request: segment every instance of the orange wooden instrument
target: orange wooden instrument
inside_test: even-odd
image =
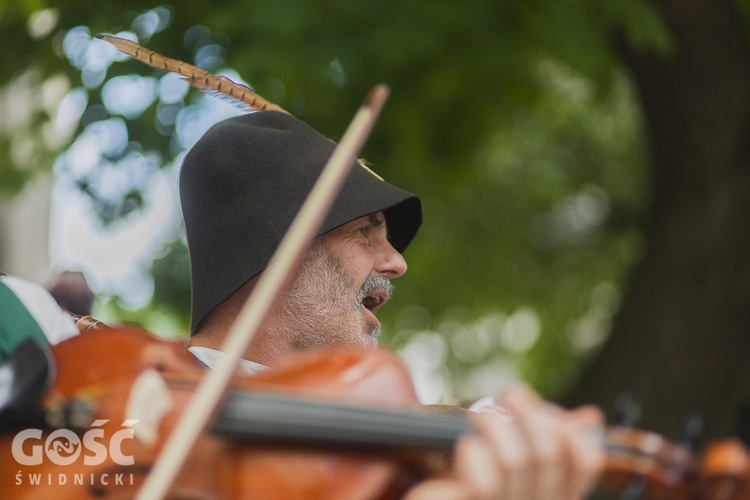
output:
[[[227,397],[169,492],[168,498],[192,499],[275,498],[396,498],[418,479],[446,472],[451,448],[458,437],[471,429],[461,410],[445,413],[419,407],[407,369],[391,353],[381,350],[337,349],[297,353],[260,375],[234,377]],[[140,329],[95,329],[52,348],[57,367],[56,383],[43,404],[48,423],[38,428],[5,430],[0,439],[0,497],[18,499],[131,498],[138,489],[204,371],[180,342],[159,341]],[[608,458],[601,482],[602,489],[621,490],[641,480],[645,499],[750,499],[750,460],[744,447],[735,442],[725,442],[711,448],[703,460],[657,435],[630,429],[611,428],[607,430],[606,443]]]
[[[343,442],[321,446],[314,428],[291,446],[289,436],[278,435],[276,428],[284,417],[299,417],[298,411],[332,411],[341,419],[366,415],[371,423],[383,415],[425,423],[430,415],[406,413],[394,410],[419,409],[406,369],[388,352],[343,349],[332,352],[307,352],[281,362],[273,370],[251,377],[235,376],[226,403],[216,420],[226,426],[202,437],[168,498],[373,498],[395,495],[444,456],[441,451],[430,458],[425,450],[445,448],[444,444],[397,442],[404,432],[397,427],[383,444],[370,437],[371,444],[361,449],[355,432],[344,433],[346,421],[325,416],[323,423],[333,424]],[[58,377],[44,404],[47,415],[56,422],[27,437],[18,429],[4,433],[0,441],[0,498],[132,498],[195,387],[205,372],[179,342],[158,341],[136,328],[89,332],[53,347]],[[268,408],[269,398],[281,394],[284,408],[256,424],[255,434],[240,436],[233,426],[231,412],[245,405]],[[371,413],[352,406],[356,404],[371,408]],[[436,419],[438,427],[446,425],[446,418]],[[302,423],[313,417],[302,415]]]

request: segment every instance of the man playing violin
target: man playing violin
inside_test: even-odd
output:
[[[294,117],[278,112],[257,112],[223,121],[212,128],[187,155],[181,171],[180,190],[191,261],[192,285],[192,327],[188,349],[208,367],[222,356],[218,349],[336,145]],[[392,280],[406,273],[407,264],[402,254],[416,233],[422,221],[421,203],[416,196],[385,182],[359,161],[353,168],[295,275],[285,286],[244,357],[242,369],[251,372],[273,364],[278,357],[290,351],[338,346],[377,347],[380,325],[375,312],[392,297]],[[506,395],[501,404],[516,416],[511,424],[493,415],[475,415],[476,433],[458,442],[452,476],[420,483],[409,492],[408,499],[467,498],[493,498],[526,500],[571,499],[584,494],[593,486],[604,457],[593,431],[600,427],[603,419],[597,409],[585,408],[567,411],[545,402],[525,388],[516,387]]]

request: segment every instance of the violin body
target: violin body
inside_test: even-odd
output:
[[[47,415],[59,422],[25,438],[17,432],[3,433],[0,443],[0,498],[35,499],[133,498],[205,371],[180,343],[155,340],[139,329],[114,329],[77,336],[52,348],[57,366],[57,379],[44,404]],[[399,494],[418,472],[388,456],[345,450],[318,450],[231,440],[204,432],[167,498],[202,499],[376,498]],[[381,408],[412,409],[419,406],[407,369],[390,353],[378,350],[340,349],[299,353],[279,363],[272,370],[252,376],[235,376],[231,390],[279,392],[338,403],[342,401]]]

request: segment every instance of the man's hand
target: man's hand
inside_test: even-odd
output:
[[[570,412],[545,402],[526,388],[515,387],[504,394],[500,404],[518,417],[509,423],[491,414],[471,415],[476,432],[459,440],[455,452],[455,464],[452,477],[425,481],[415,486],[406,496],[407,500],[471,499],[525,500],[571,500],[586,494],[593,488],[605,460],[600,438],[603,419],[601,412],[594,407],[581,407]]]

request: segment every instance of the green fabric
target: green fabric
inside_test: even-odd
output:
[[[35,338],[43,345],[48,343],[45,335],[31,314],[20,300],[10,288],[0,280],[0,361],[5,359],[24,341],[30,338]]]

